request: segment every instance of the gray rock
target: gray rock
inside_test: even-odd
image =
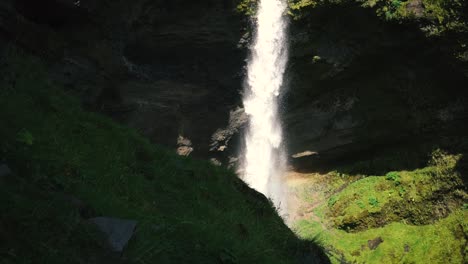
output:
[[[177,154],[180,156],[188,156],[193,152],[193,148],[191,147],[185,146],[181,146],[177,148]]]
[[[112,250],[116,252],[122,252],[134,234],[137,223],[137,221],[105,217],[95,217],[88,220],[93,223],[107,236],[108,242]]]
[[[215,158],[211,158],[210,161],[213,165],[217,166],[221,166],[222,164],[220,161]]]
[[[422,0],[411,0],[407,5],[406,7],[407,11],[415,15],[415,17],[419,18],[424,16],[424,13],[425,9],[424,4]]]
[[[179,136],[177,140],[177,145],[180,146],[192,146],[192,144],[191,140],[187,138],[180,135]]]
[[[178,146],[177,150],[177,154],[181,156],[188,156],[192,153],[194,149],[193,149],[191,140],[180,135],[179,136],[177,140],[177,146]]]
[[[5,164],[0,164],[0,178],[3,178],[8,176],[12,174],[12,172],[10,168]]]
[[[368,245],[369,249],[374,250],[383,242],[385,241],[380,237],[378,237],[372,240],[368,240]]]
[[[210,151],[216,151],[221,152],[225,151],[228,146],[229,142],[234,135],[238,133],[241,129],[248,121],[248,117],[243,108],[238,107],[238,108],[230,112],[229,126],[224,129],[219,129],[213,134],[211,138]]]

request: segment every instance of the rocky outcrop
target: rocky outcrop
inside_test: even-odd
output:
[[[137,221],[112,218],[108,217],[97,217],[89,220],[89,221],[97,226],[99,230],[105,234],[110,247],[113,251],[121,254],[134,234],[137,225]]]
[[[1,181],[12,174],[12,172],[10,168],[5,164],[1,164],[0,162],[0,181]]]
[[[0,6],[0,43],[5,42],[41,56],[50,66],[50,73],[55,82],[79,95],[88,109],[102,112],[139,130],[154,142],[175,149],[178,136],[182,135],[192,140],[194,156],[209,158],[211,136],[216,130],[227,125],[230,111],[239,103],[239,91],[241,87],[241,73],[244,62],[244,50],[239,48],[237,44],[241,37],[244,18],[235,13],[235,0],[196,2],[183,0],[177,1],[157,1],[137,0],[130,5],[126,2],[102,0],[98,1],[48,0],[40,2],[25,0],[16,1],[6,0]]]
[[[452,56],[449,50],[441,48],[442,43],[434,39],[428,39],[416,25],[387,23],[378,18],[373,11],[353,4],[341,4],[312,9],[308,17],[292,23],[291,58],[289,72],[289,89],[286,96],[285,125],[290,153],[295,156],[291,160],[296,169],[317,170],[329,163],[337,164],[362,158],[374,158],[384,149],[421,144],[442,144],[432,142],[449,134],[453,137],[464,137],[459,131],[466,130],[465,122],[467,114],[466,104],[468,100],[466,87],[467,80],[459,61]],[[307,152],[315,155],[295,155]],[[425,152],[422,159],[428,158]]]
[[[238,156],[240,153],[241,140],[240,136],[248,121],[248,117],[243,108],[237,108],[230,112],[229,123],[227,127],[218,130],[211,136],[210,151],[215,155],[217,159],[222,161],[225,164],[234,165],[238,162],[239,158]]]
[[[50,65],[50,74],[56,82],[80,96],[88,109],[102,112],[136,129],[156,143],[164,145],[181,153],[209,159],[213,158],[224,163],[235,162],[241,142],[239,135],[246,120],[242,110],[236,110],[241,104],[240,94],[250,32],[247,19],[236,13],[234,0],[194,2],[185,0],[171,1],[136,0],[130,5],[121,1],[102,0],[98,1],[46,0],[39,8],[35,2],[5,0],[0,5],[0,47],[14,45],[41,56]],[[417,20],[395,23],[382,19],[375,10],[363,7],[353,1],[340,1],[336,4],[324,2],[316,7],[302,10],[304,16],[298,20],[291,20],[290,58],[283,112],[287,144],[293,166],[298,169],[315,169],[328,163],[350,160],[363,156],[373,156],[383,148],[429,141],[450,134],[462,135],[467,114],[467,68],[463,53],[454,49],[454,37],[463,40],[463,35],[450,35],[434,39],[428,38]],[[407,11],[419,16],[427,8],[426,1],[411,1],[404,5]],[[179,135],[191,140],[190,146],[178,143]]]

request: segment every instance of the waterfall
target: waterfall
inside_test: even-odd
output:
[[[243,102],[247,114],[249,118],[249,124],[245,136],[245,147],[242,167],[244,180],[253,188],[269,197],[281,211],[285,211],[286,204],[284,194],[284,187],[282,180],[285,164],[285,156],[282,145],[282,130],[278,112],[278,99],[283,82],[283,77],[287,61],[287,53],[286,34],[287,24],[285,13],[287,7],[286,0],[259,0],[256,21],[256,29],[254,41],[250,47],[251,56],[247,66],[247,76]]]

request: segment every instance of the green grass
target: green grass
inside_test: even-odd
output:
[[[319,251],[313,244],[298,239],[284,224],[271,204],[262,196],[244,185],[233,172],[206,162],[181,157],[151,144],[134,131],[116,124],[108,118],[82,111],[78,101],[50,83],[45,72],[43,63],[16,50],[10,50],[3,60],[0,94],[0,158],[11,167],[15,175],[7,179],[0,179],[0,237],[9,237],[0,241],[0,263],[115,263],[113,257],[108,254],[100,234],[81,217],[79,209],[66,196],[78,198],[90,208],[90,214],[138,220],[137,232],[122,256],[125,263],[297,263],[299,256]]]
[[[349,263],[466,263],[468,224],[468,212],[466,204],[468,197],[460,175],[456,168],[462,156],[449,154],[437,148],[432,153],[427,167],[410,171],[392,171],[383,176],[348,176],[344,178],[334,171],[326,175],[328,179],[326,183],[317,183],[315,179],[303,183],[304,188],[316,190],[321,193],[314,196],[325,200],[313,210],[314,216],[296,222],[294,231],[304,238],[314,238],[325,248],[334,263],[345,261]],[[374,251],[369,248],[368,241],[380,238],[384,241]],[[305,205],[313,203],[309,199],[303,199]],[[342,185],[345,180],[350,184]],[[336,180],[340,185],[333,184]]]
[[[384,225],[391,222],[404,220],[414,224],[428,224],[432,221],[444,217],[450,212],[461,205],[466,197],[460,175],[455,169],[457,162],[461,157],[460,155],[450,155],[440,150],[435,150],[432,155],[429,167],[412,171],[388,172],[385,177],[379,176],[368,176],[352,183],[343,190],[329,197],[327,206],[324,210],[334,226],[348,231],[361,230]],[[443,207],[442,212],[437,212],[439,207]]]
[[[304,220],[298,223],[296,232],[304,238],[315,238],[325,247],[329,249],[332,256],[332,262],[338,263],[342,256],[349,262],[364,263],[464,263],[463,255],[467,253],[466,240],[462,232],[467,232],[468,228],[468,212],[465,210],[458,210],[448,217],[441,220],[432,225],[414,226],[401,223],[393,223],[381,228],[370,229],[362,232],[354,233],[348,233],[342,230],[324,230],[321,224]],[[379,237],[384,241],[374,250],[368,249],[368,240],[372,240]]]

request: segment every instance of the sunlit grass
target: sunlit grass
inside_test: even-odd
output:
[[[327,251],[334,263],[348,262],[355,263],[465,263],[467,250],[468,212],[464,204],[467,198],[459,173],[455,169],[462,155],[451,155],[437,148],[432,154],[427,167],[410,171],[392,171],[383,176],[341,176],[335,172],[317,176],[313,174],[304,177],[302,182],[303,190],[299,190],[302,195],[305,206],[313,202],[306,195],[315,191],[314,197],[323,200],[313,211],[313,217],[306,217],[295,224],[295,232],[305,239],[316,239]],[[380,238],[384,241],[374,249],[370,249],[367,242]],[[331,184],[336,181],[340,184]]]
[[[458,210],[445,219],[443,219],[432,225],[416,226],[409,225],[402,223],[393,223],[381,228],[377,228],[355,233],[348,233],[342,230],[325,230],[320,223],[312,222],[305,220],[298,223],[296,231],[305,238],[316,238],[323,246],[332,248],[332,254],[338,252],[344,255],[347,261],[363,263],[464,263],[462,252],[466,252],[466,241],[463,236],[463,232],[462,227],[466,231],[468,227],[468,211],[464,210]],[[383,241],[375,250],[368,249],[368,241],[376,238],[381,237]]]

